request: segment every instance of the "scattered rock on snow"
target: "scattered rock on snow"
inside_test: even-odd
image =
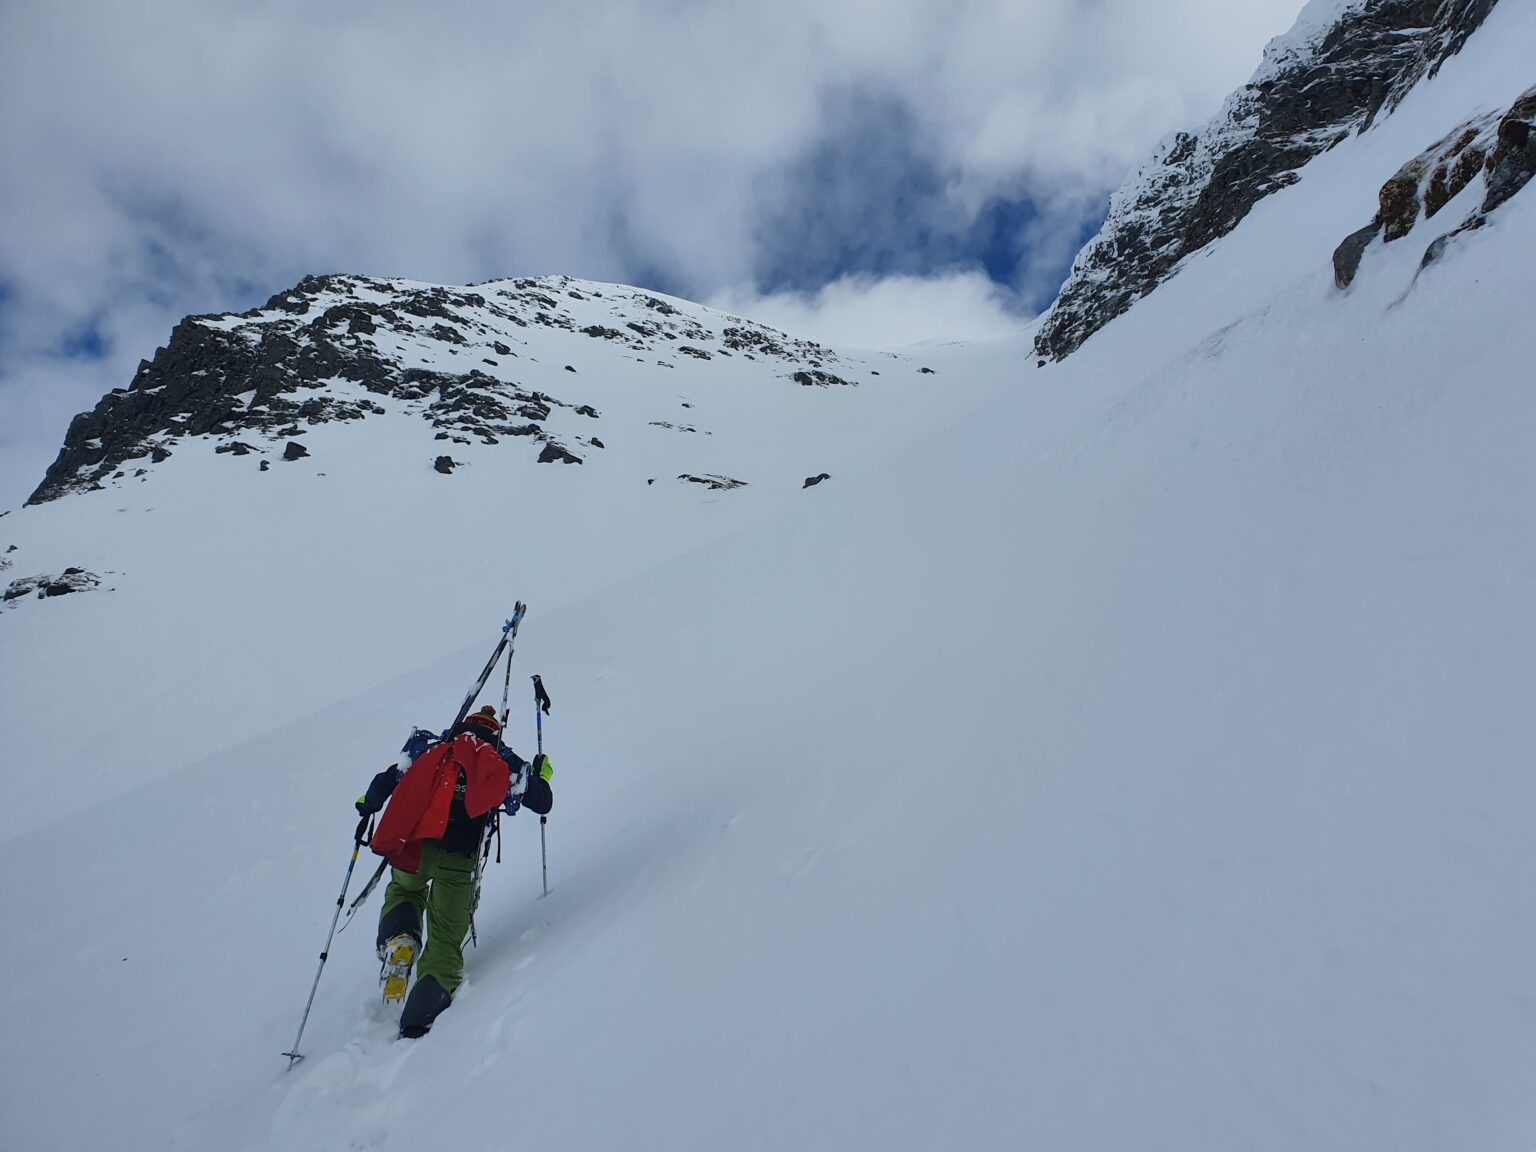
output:
[[[283,460],[292,461],[300,459],[309,455],[308,449],[302,444],[295,440],[290,440],[285,447],[283,455]]]
[[[434,465],[434,469],[438,472],[444,474],[451,474],[458,463],[450,457],[446,455],[441,455],[436,458]]]
[[[551,463],[555,462],[579,464],[583,463],[582,459],[574,455],[556,441],[552,440],[546,443],[538,458],[538,463]]]
[[[806,478],[802,487],[805,489],[815,486],[826,480],[831,478],[830,474],[824,472],[815,476]]]
[[[854,386],[851,382],[835,375],[818,369],[796,371],[791,379],[803,386],[829,387],[834,385],[839,386]]]
[[[685,473],[678,476],[679,480],[704,486],[712,490],[730,490],[746,486],[746,482],[725,476],[714,474],[699,476]]]

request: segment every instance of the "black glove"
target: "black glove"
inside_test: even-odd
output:
[[[367,801],[366,795],[359,797],[355,802],[355,808],[361,817],[366,818],[378,810],[370,806]]]

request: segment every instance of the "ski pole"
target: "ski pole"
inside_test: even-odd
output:
[[[282,1054],[289,1058],[289,1070],[304,1057],[299,1051],[299,1046],[312,1006],[328,953],[345,900],[346,891],[364,840],[365,830],[371,835],[368,816],[364,816],[358,823],[354,836],[354,848],[350,858],[341,892],[336,903],[336,910],[325,945],[320,955],[318,968],[292,1049]]]
[[[537,745],[537,753],[542,756],[542,715],[550,710],[550,701],[539,674],[532,677],[535,699]],[[540,822],[542,879],[543,885],[543,896],[548,896],[547,841],[546,837],[547,815],[540,815]]]

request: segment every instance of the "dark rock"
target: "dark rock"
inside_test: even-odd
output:
[[[1037,368],[1042,368],[1046,366],[1047,363],[1048,362],[1042,359],[1038,359],[1036,365]]]
[[[156,445],[151,451],[151,459],[153,463],[160,463],[169,458],[172,454],[166,447]]]
[[[265,472],[269,470],[270,466],[270,460],[263,460],[260,462],[259,471]]]
[[[64,573],[65,576],[78,575],[84,573],[84,569],[80,567],[72,567],[65,568]]]
[[[623,334],[617,330],[596,325],[592,325],[579,330],[584,334],[594,338],[613,339],[623,340]]]
[[[814,487],[822,482],[831,478],[830,474],[824,472],[815,476],[807,478],[802,485],[803,489]]]
[[[218,454],[232,454],[236,456],[243,456],[249,454],[254,450],[252,446],[240,441],[235,441],[230,443],[220,445],[214,450]]]
[[[309,455],[309,451],[304,445],[297,441],[290,440],[285,447],[282,459],[289,461],[297,460]]]
[[[606,448],[604,444],[599,438],[594,437],[589,440],[590,445],[600,449]]]
[[[444,474],[451,474],[458,463],[446,455],[441,455],[436,458],[434,465],[434,469],[438,472]]]
[[[1468,232],[1477,230],[1485,226],[1487,219],[1482,213],[1475,213],[1464,223],[1453,231],[1438,238],[1429,245],[1420,263],[1421,270],[1427,267],[1438,260],[1455,238]]]
[[[853,383],[830,373],[817,369],[798,371],[794,373],[792,379],[803,386],[813,386],[826,387],[834,385],[853,387]]]
[[[441,431],[435,434],[434,439],[439,440],[445,440],[449,438],[449,433],[445,431]]]
[[[538,458],[538,463],[551,463],[555,462],[581,464],[582,460],[554,441],[548,441],[545,445]]]
[[[593,407],[589,405],[581,405],[574,409],[576,414],[595,419],[600,417],[599,412]]]
[[[1500,206],[1524,188],[1536,173],[1536,125],[1536,86],[1526,91],[1500,121],[1497,131],[1497,144],[1487,162],[1487,189],[1482,207],[1485,214]]]
[[[503,342],[497,341],[493,343],[494,350],[500,355],[505,356],[509,356],[513,354],[512,349]]]
[[[313,323],[317,327],[328,329],[343,322],[348,325],[348,334],[355,335],[372,334],[378,330],[369,306],[361,304],[345,304],[330,307]]]
[[[922,374],[934,374],[934,370],[928,367],[921,367],[918,371]]]
[[[686,345],[679,347],[678,351],[682,354],[685,354],[701,360],[709,360],[713,358],[710,353],[701,349]]]
[[[499,362],[492,359],[484,358],[481,363],[491,366],[499,366]]]
[[[1355,232],[1339,245],[1333,255],[1336,287],[1341,290],[1348,288],[1357,272],[1365,251],[1383,227],[1379,221],[1373,221],[1370,225]]]

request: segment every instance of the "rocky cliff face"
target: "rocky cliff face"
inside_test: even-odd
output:
[[[35,504],[142,472],[193,439],[212,439],[217,453],[292,461],[308,454],[298,436],[319,423],[361,420],[402,409],[430,422],[440,442],[526,443],[542,463],[581,463],[584,449],[601,449],[598,409],[584,401],[575,362],[592,339],[619,345],[626,356],[662,367],[731,356],[758,361],[762,376],[800,386],[843,386],[838,356],[824,347],[702,308],[682,307],[638,290],[559,277],[500,281],[466,289],[354,276],[312,277],[245,314],[188,317],[176,326],[167,345],[140,366],[129,387],[116,389],[72,422],[61,452],[28,503]],[[563,419],[563,440],[544,427],[555,411],[592,421]],[[437,471],[452,472],[452,456],[438,456]],[[572,426],[592,428],[586,435],[571,435]]]
[[[1114,195],[1104,229],[1079,254],[1068,280],[1036,337],[1039,356],[1059,360],[1174,273],[1181,260],[1231,231],[1261,199],[1297,181],[1296,171],[1320,153],[1371,124],[1459,50],[1490,13],[1496,0],[1311,0],[1290,32],[1269,44],[1258,72],[1204,128],[1167,137],[1153,158]]]

